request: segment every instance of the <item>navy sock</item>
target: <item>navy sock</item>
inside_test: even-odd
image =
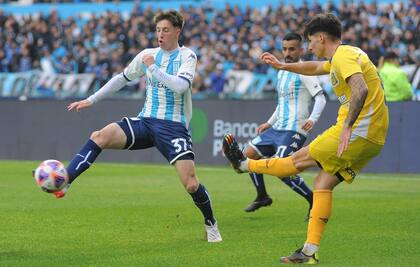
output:
[[[284,179],[280,179],[293,190],[307,200],[310,206],[310,208],[312,207],[313,197],[313,193],[311,189],[309,188],[301,177],[297,175],[297,176],[282,178]]]
[[[85,145],[81,149],[74,157],[69,164],[67,168],[69,179],[69,184],[73,182],[80,174],[90,167],[90,166],[95,160],[102,150],[95,142],[89,139]]]
[[[216,221],[213,215],[212,207],[211,205],[211,201],[208,192],[207,192],[205,187],[201,184],[199,184],[199,186],[196,192],[190,194],[196,206],[199,208],[203,215],[205,219],[205,224],[210,225],[209,222],[211,222],[211,224],[215,224]]]
[[[261,199],[267,197],[267,194],[263,177],[263,174],[251,173],[249,173],[250,176],[253,183],[256,188],[257,192],[257,199]]]

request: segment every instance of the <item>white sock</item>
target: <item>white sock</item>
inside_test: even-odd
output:
[[[244,172],[248,172],[248,160],[249,162],[248,157],[247,159],[241,162],[239,168],[240,170]]]
[[[311,256],[316,253],[319,249],[319,246],[314,244],[309,243],[305,243],[303,248],[302,251],[305,255],[310,256]]]

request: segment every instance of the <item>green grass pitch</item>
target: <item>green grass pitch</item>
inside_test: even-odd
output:
[[[201,182],[205,184],[211,195],[215,212],[224,241],[217,244],[208,244],[204,239],[203,218],[178,180],[173,167],[162,165],[97,163],[76,181],[65,198],[57,200],[51,195],[40,191],[31,177],[31,170],[39,163],[35,162],[0,161],[0,266],[240,266],[279,266],[278,257],[291,253],[305,240],[306,232],[305,216],[307,207],[306,202],[275,178],[266,177],[267,188],[274,201],[272,206],[248,215],[241,210],[255,197],[255,191],[247,174],[238,175],[227,167],[198,167],[197,172]],[[360,175],[352,185],[342,184],[335,190],[332,216],[326,230],[319,253],[322,266],[420,266],[420,175],[367,174]],[[303,174],[306,181],[311,185],[315,172],[308,172]]]

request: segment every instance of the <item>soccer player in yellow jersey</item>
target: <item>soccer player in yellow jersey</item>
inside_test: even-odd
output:
[[[225,154],[237,172],[251,172],[268,174],[280,177],[285,177],[296,174],[310,167],[319,166],[321,169],[314,181],[313,205],[310,215],[306,241],[303,246],[290,256],[280,258],[281,263],[318,263],[316,253],[319,248],[321,237],[331,214],[332,202],[332,189],[343,181],[351,183],[355,177],[370,160],[379,154],[384,144],[388,127],[388,111],[380,78],[374,65],[363,51],[356,47],[341,44],[341,23],[338,18],[331,14],[321,14],[312,18],[305,26],[305,36],[309,41],[309,50],[318,57],[329,59],[325,61],[314,61],[294,63],[281,63],[276,57],[269,53],[264,53],[260,59],[277,69],[308,75],[316,75],[329,74],[335,92],[341,104],[338,113],[337,122],[309,144],[288,157],[259,160],[246,159],[242,154],[233,136],[226,134],[224,142],[224,150]]]

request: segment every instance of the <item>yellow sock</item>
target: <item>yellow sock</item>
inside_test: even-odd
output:
[[[306,243],[314,244],[319,246],[321,238],[323,234],[326,224],[328,220],[331,215],[332,205],[332,190],[314,190],[313,195],[313,205],[312,209],[310,213],[310,217],[308,227],[307,238]]]
[[[263,174],[267,174],[280,177],[287,177],[299,173],[300,171],[296,169],[292,160],[291,156],[284,158],[274,158],[258,160],[253,160],[249,159],[248,164],[248,168],[249,172],[251,172]]]

